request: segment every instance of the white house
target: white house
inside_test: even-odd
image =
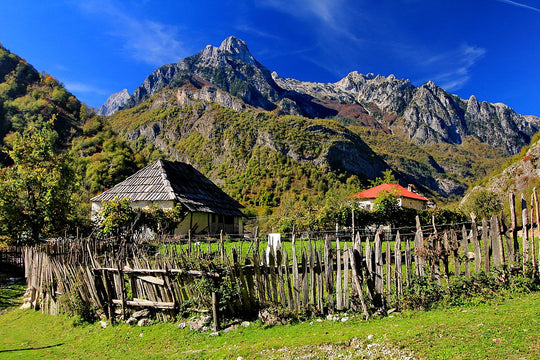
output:
[[[412,191],[412,188],[407,189],[397,184],[386,183],[371,188],[358,193],[351,196],[351,199],[355,199],[359,207],[368,210],[372,210],[375,199],[380,195],[386,192],[397,197],[399,206],[420,210],[426,209],[429,201],[428,199]]]
[[[175,234],[187,234],[190,229],[194,234],[203,233],[216,234],[222,230],[229,234],[243,234],[243,215],[241,211],[242,206],[189,164],[164,160],[157,160],[116,185],[110,189],[91,199],[92,205],[92,218],[95,219],[101,211],[103,202],[118,199],[128,198],[134,207],[147,208],[155,204],[164,209],[171,209],[177,204],[181,204],[189,213],[175,230]]]

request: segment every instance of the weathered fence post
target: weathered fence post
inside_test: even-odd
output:
[[[522,228],[523,248],[523,270],[525,270],[526,264],[529,260],[529,246],[528,217],[528,213],[527,204],[524,196],[522,193],[521,197],[522,215],[523,230]]]
[[[326,285],[327,299],[328,309],[330,313],[334,313],[335,307],[334,295],[333,290],[333,256],[332,245],[327,234],[325,238],[324,249],[324,257],[325,277]],[[337,237],[335,238],[339,241]]]
[[[536,272],[536,255],[535,257],[536,251],[534,231],[535,225],[535,220],[533,216],[533,212],[536,216],[536,227],[540,229],[539,225],[540,225],[539,205],[538,202],[536,187],[534,187],[531,197],[531,240],[530,247],[532,267],[534,272]],[[540,233],[539,236],[540,239]]]
[[[425,247],[422,229],[421,230],[421,225],[419,216],[416,216],[416,233],[414,241],[414,246],[416,269],[416,275],[422,278],[425,274]]]
[[[340,242],[339,238],[336,238],[336,259],[337,263],[336,286],[336,309],[340,312],[343,308],[342,301],[343,303],[342,284],[342,278],[341,259]]]
[[[513,244],[512,254],[513,256],[512,261],[515,262],[519,261],[519,245],[518,238],[517,234],[518,234],[515,205],[515,194],[510,192],[509,201],[511,221],[511,236]]]
[[[384,279],[383,278],[383,265],[382,248],[382,244],[380,234],[378,231],[375,236],[374,246],[375,254],[375,292],[376,296],[374,299],[375,306],[377,306],[381,308],[384,307],[383,294]]]
[[[470,265],[468,253],[469,253],[469,249],[467,231],[465,225],[463,225],[462,228],[462,242],[461,244],[463,248],[463,260],[465,263],[465,274],[467,278],[470,278],[471,274],[470,273]]]
[[[476,224],[476,214],[472,213],[471,216],[471,239],[473,244],[474,250],[474,271],[477,275],[482,267],[482,249],[480,246],[480,241],[478,241],[478,228]]]
[[[212,306],[213,326],[213,331],[216,332],[219,330],[218,310],[218,300],[217,293],[213,290],[211,294],[212,296]]]
[[[352,282],[356,288],[356,291],[359,297],[364,315],[366,321],[369,317],[369,314],[365,300],[362,288],[362,280],[361,275],[362,271],[359,262],[356,260],[360,258],[359,252],[356,249],[352,248],[348,250],[351,264],[352,274]]]
[[[396,234],[395,243],[394,255],[395,261],[395,278],[396,294],[398,299],[402,298],[403,292],[403,284],[402,267],[402,263],[401,242],[399,229]],[[390,249],[387,250],[390,251]]]

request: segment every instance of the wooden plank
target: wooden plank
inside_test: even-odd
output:
[[[315,262],[316,285],[317,289],[316,293],[317,295],[317,299],[316,304],[319,311],[324,311],[324,272],[322,268],[322,258],[321,253],[318,248],[315,252],[315,256],[316,264]]]
[[[425,250],[425,246],[423,234],[421,227],[419,216],[416,216],[416,232],[414,242],[414,254],[416,269],[416,275],[422,278],[425,274],[425,267],[426,263],[424,254]]]
[[[163,286],[165,282],[162,278],[159,278],[151,276],[137,276],[136,278],[146,282],[149,283],[157,285]]]
[[[249,296],[253,306],[256,304],[257,294],[255,283],[254,279],[253,268],[245,268],[239,270],[243,272],[243,273],[246,280]],[[250,264],[250,261],[248,257],[247,258],[248,254],[246,254],[245,263],[246,265]]]
[[[279,300],[278,293],[278,286],[276,268],[276,263],[273,251],[269,251],[269,261],[268,266],[270,277],[270,285],[272,302],[277,305]]]
[[[493,252],[493,258],[494,266],[497,266],[496,267],[501,265],[501,261],[499,245],[499,235],[498,230],[499,232],[498,225],[497,216],[493,215],[491,219],[490,226],[490,233],[491,241]]]
[[[482,223],[482,241],[484,253],[483,260],[484,258],[484,271],[487,275],[490,271],[490,264],[491,262],[490,257],[490,253],[491,245],[488,226],[488,222],[486,218],[483,218]]]
[[[519,243],[517,234],[518,232],[517,228],[516,211],[516,196],[514,193],[510,193],[510,217],[511,227],[510,231],[512,239],[512,244],[513,244],[511,252],[513,256],[511,261],[515,262],[519,261]]]
[[[336,283],[336,310],[339,311],[343,310],[343,299],[342,286],[342,282],[341,255],[342,257],[340,246],[340,242],[339,238],[336,238],[336,260],[337,264]]]
[[[395,275],[395,280],[396,296],[399,300],[403,295],[403,283],[402,264],[402,260],[401,239],[399,229],[396,234],[394,250],[395,267],[394,271]],[[387,250],[390,251],[390,248]]]
[[[349,249],[349,256],[351,265],[352,275],[352,282],[355,288],[356,288],[356,292],[359,298],[364,316],[365,320],[369,319],[369,314],[365,300],[362,287],[361,268],[357,261],[360,257],[360,253],[355,249]]]
[[[531,215],[530,213],[531,221],[530,220],[531,227],[531,231],[530,252],[531,264],[534,272],[536,272],[537,265],[536,260],[536,256],[535,235],[534,231],[535,227],[535,217],[533,216],[533,212],[536,216],[536,226],[538,226],[540,222],[539,209],[536,187],[534,187],[531,197]],[[540,239],[540,233],[539,236]]]
[[[522,238],[523,244],[522,249],[523,269],[525,272],[526,264],[530,260],[529,255],[529,234],[528,217],[528,213],[527,204],[525,198],[523,194],[521,194],[522,217],[522,222],[523,226],[522,233]]]
[[[392,292],[392,281],[391,260],[391,251],[389,238],[387,236],[386,241],[385,263],[386,267],[386,294],[388,302],[390,300]]]
[[[324,272],[326,295],[326,299],[328,307],[328,311],[330,314],[334,313],[335,309],[334,289],[333,284],[334,284],[333,277],[333,251],[331,243],[327,234],[325,238],[324,249]]]
[[[343,289],[344,287],[343,296],[343,304],[345,309],[349,309],[350,307],[349,282],[349,257],[348,253],[350,250],[348,249],[347,242],[346,244],[345,242],[342,256],[343,256],[344,271],[342,272],[344,273],[343,280]]]
[[[289,267],[289,261],[288,254],[284,246],[283,250],[283,254],[284,272],[286,289],[287,303],[287,307],[291,310],[295,310],[296,306],[293,295],[293,288],[291,282]]]
[[[294,309],[300,310],[301,298],[301,287],[298,268],[298,264],[296,248],[296,239],[295,235],[294,226],[293,227],[292,241],[291,247],[292,245],[292,265],[293,285],[293,289]]]
[[[406,238],[405,247],[405,259],[406,279],[406,284],[408,288],[411,285],[412,267],[412,258],[410,241],[408,237]]]
[[[310,304],[316,305],[316,292],[317,282],[315,274],[315,256],[311,239],[310,238],[308,243],[309,259],[310,281]]]
[[[309,302],[309,296],[308,273],[308,269],[307,258],[306,254],[303,249],[302,252],[301,256],[302,264],[302,278],[301,276],[302,284],[302,305],[305,307]]]
[[[494,218],[495,226],[494,224],[496,237],[497,246],[499,254],[500,263],[504,266],[506,262],[502,237],[501,235],[502,233],[498,217],[494,214],[495,220]]]
[[[536,219],[536,224],[537,228],[539,231],[537,247],[538,251],[537,265],[537,269],[534,270],[540,273],[540,205],[537,194],[536,187],[535,186],[533,190],[534,194],[535,203]],[[533,242],[535,241],[533,236]]]
[[[279,300],[282,307],[286,306],[285,282],[283,278],[283,258],[281,253],[281,249],[277,249],[276,252],[276,266],[277,270],[278,290]]]
[[[374,305],[377,307],[383,307],[383,288],[384,286],[383,269],[382,243],[379,231],[375,236],[374,247],[375,259],[374,286],[375,290]]]
[[[260,259],[258,251],[253,250],[253,262],[255,277],[256,282],[257,294],[259,301],[264,303],[266,300],[266,296],[265,283],[260,267]]]
[[[442,257],[444,273],[444,276],[447,284],[449,284],[449,279],[450,275],[449,270],[449,264],[450,244],[449,235],[448,231],[445,231],[443,235],[443,242]]]
[[[463,224],[461,233],[462,237],[461,238],[461,242],[463,261],[465,264],[465,276],[469,279],[471,275],[470,268],[469,254],[468,256],[469,250],[469,244],[467,232],[465,225],[464,226]]]
[[[174,302],[159,302],[142,299],[134,299],[132,300],[127,300],[126,303],[127,306],[144,307],[148,307],[158,309],[174,309]],[[121,305],[123,300],[119,299],[112,299],[112,303],[116,304],[117,305]]]
[[[475,257],[474,262],[475,260],[475,273],[479,273],[481,269],[482,254],[481,247],[478,237],[478,230],[476,222],[476,216],[471,216],[472,220],[471,225],[471,240],[473,244],[474,251]]]
[[[452,228],[450,231],[450,235],[452,251],[454,258],[454,263],[455,267],[454,272],[456,276],[460,276],[461,274],[461,259],[459,255],[459,244],[457,235],[456,231]]]

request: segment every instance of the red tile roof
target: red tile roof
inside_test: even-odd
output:
[[[424,201],[429,201],[428,199],[408,190],[400,185],[387,183],[388,184],[382,184],[355,194],[351,196],[351,198],[360,199],[374,199],[378,197],[381,192],[389,192],[397,196],[402,197]]]

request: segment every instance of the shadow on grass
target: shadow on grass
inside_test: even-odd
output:
[[[26,285],[23,281],[18,283],[7,286],[0,286],[0,311],[7,308],[14,306],[20,305],[22,302],[22,297],[25,293]]]
[[[45,349],[62,346],[63,344],[64,343],[60,343],[58,344],[52,345],[39,347],[31,348],[13,349],[4,350],[0,350],[0,355],[1,353],[14,352],[21,351],[36,350],[40,350]]]

